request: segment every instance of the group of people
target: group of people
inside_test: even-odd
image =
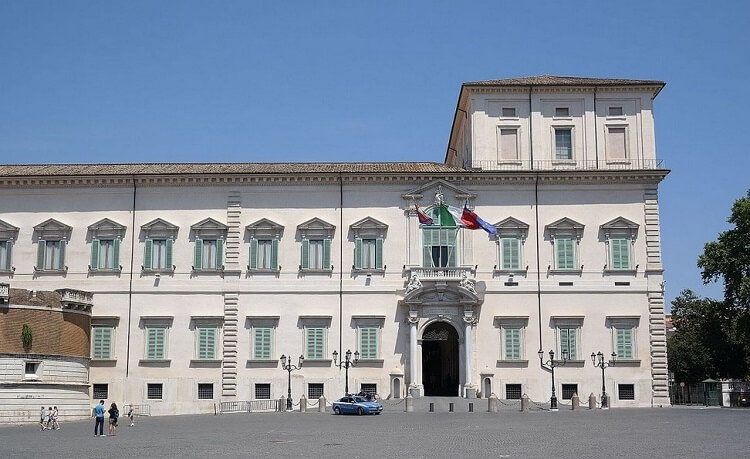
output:
[[[104,437],[103,432],[105,408],[105,404],[104,400],[100,400],[100,403],[94,408],[93,412],[95,419],[94,436]],[[120,413],[116,403],[113,402],[110,406],[109,410],[105,412],[109,414],[109,419],[108,436],[115,436],[118,425],[118,418],[120,417]],[[134,411],[132,407],[130,407],[127,415],[130,421],[130,426],[134,426]]]
[[[47,408],[46,410],[44,406],[42,406],[40,416],[40,431],[49,430],[59,430],[60,428],[58,420],[58,409],[56,406]]]

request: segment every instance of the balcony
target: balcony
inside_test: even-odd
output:
[[[632,159],[630,160],[617,161],[595,160],[534,160],[504,161],[500,162],[493,160],[478,160],[472,161],[471,168],[473,169],[491,171],[504,171],[555,170],[567,171],[568,170],[582,171],[611,170],[662,170],[666,169],[666,165],[662,159]]]
[[[475,270],[475,266],[447,267],[429,267],[405,266],[404,269],[408,274],[409,277],[415,274],[420,281],[459,281],[465,277],[472,279],[474,278]]]
[[[90,312],[93,305],[93,293],[65,288],[67,289],[59,289],[55,291],[61,295],[61,301],[63,308],[79,310]]]

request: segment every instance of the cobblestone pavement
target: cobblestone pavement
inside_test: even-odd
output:
[[[338,416],[322,413],[266,413],[139,418],[134,428],[122,422],[116,437],[93,438],[93,422],[62,422],[62,430],[40,432],[32,425],[0,427],[0,458],[135,457],[141,458],[186,457],[205,457],[410,458],[548,458],[552,457],[591,458],[667,457],[671,458],[746,457],[750,448],[750,410],[665,408],[661,409],[626,409],[547,412],[459,413],[416,413],[388,412],[378,416]]]

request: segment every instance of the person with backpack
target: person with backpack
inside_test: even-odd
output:
[[[94,432],[94,436],[103,437],[104,413],[104,400],[100,400],[100,403],[94,408],[93,413],[96,419],[95,424]],[[98,428],[98,434],[96,433]]]
[[[55,430],[59,430],[60,428],[58,420],[59,414],[58,408],[55,406],[52,413],[52,429]]]
[[[110,407],[108,411],[109,415],[109,436],[116,436],[116,431],[119,415],[119,411],[117,407],[116,403],[113,402]]]

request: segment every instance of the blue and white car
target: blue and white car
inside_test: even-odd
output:
[[[353,395],[347,395],[333,402],[332,406],[334,414],[346,414],[346,413],[359,415],[370,414],[374,414],[378,415],[382,412],[383,408],[380,403],[373,401],[367,401],[364,397]]]

